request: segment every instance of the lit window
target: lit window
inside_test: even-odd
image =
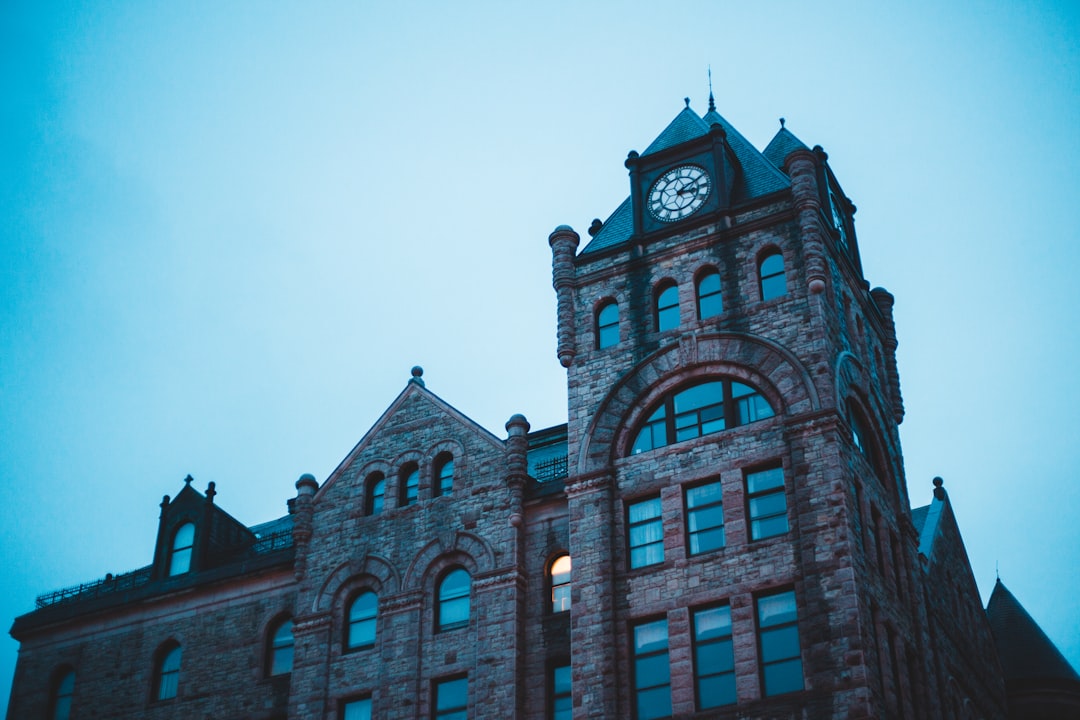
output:
[[[695,555],[724,547],[725,540],[721,482],[714,482],[687,489],[686,494],[687,518],[687,530],[690,555]]]
[[[437,459],[436,466],[436,473],[435,496],[451,495],[453,489],[454,471],[454,461],[453,456],[447,453],[442,455]]]
[[[190,570],[196,526],[192,523],[183,523],[176,531],[173,537],[172,549],[170,555],[169,576],[175,576],[187,573]]]
[[[175,698],[178,692],[178,686],[181,658],[181,647],[173,644],[170,648],[160,653],[155,675],[155,700],[165,700]]]
[[[597,315],[597,348],[602,349],[616,345],[620,341],[619,312],[618,305],[612,300],[601,307]]]
[[[751,527],[751,540],[757,540],[783,534],[788,531],[788,524],[784,486],[783,468],[777,467],[746,474],[747,497]]]
[[[438,591],[437,620],[437,627],[439,631],[448,630],[467,626],[469,621],[470,609],[471,578],[468,572],[458,567],[446,574],[439,584]]]
[[[354,599],[349,606],[346,650],[354,650],[374,646],[376,639],[377,608],[378,602],[376,594],[372,592],[363,592]]]
[[[70,716],[75,682],[75,672],[70,669],[66,669],[56,678],[52,693],[50,719],[55,720],[68,720]]]
[[[722,314],[723,310],[721,280],[718,272],[709,272],[698,279],[697,288],[698,315],[701,320]]]
[[[560,555],[551,565],[550,571],[551,593],[551,611],[556,613],[570,610],[571,603],[571,559],[569,555]]]
[[[634,654],[634,677],[637,720],[650,720],[671,716],[670,670],[668,648],[668,632],[666,618],[637,625],[633,630]]]
[[[665,396],[660,403],[639,429],[630,452],[635,454],[772,417],[774,413],[771,406],[757,389],[731,379],[717,379],[691,386]]]
[[[411,463],[403,468],[399,476],[400,482],[400,487],[399,506],[403,507],[415,503],[418,497],[419,479],[419,469],[415,463]]]
[[[549,716],[550,720],[571,720],[572,714],[571,666],[568,664],[552,667],[549,684],[550,691],[550,709]]]
[[[702,710],[736,703],[736,690],[730,607],[725,605],[696,611],[693,615],[694,655],[697,701],[697,710]]]
[[[367,480],[367,491],[366,514],[370,516],[378,514],[382,512],[384,506],[385,486],[385,478],[382,473],[377,472],[371,474]]]
[[[773,253],[763,259],[759,268],[761,299],[765,301],[786,295],[786,280],[783,257],[780,253]]]
[[[371,698],[363,698],[346,702],[342,708],[342,720],[371,720],[372,716],[372,703]]]
[[[272,676],[290,673],[293,665],[293,648],[294,644],[292,628],[293,624],[291,619],[286,619],[277,626],[271,637],[268,662],[268,674]]]
[[[656,317],[657,329],[661,332],[677,328],[680,323],[679,298],[677,285],[669,285],[658,293],[656,301]]]
[[[435,688],[435,698],[433,719],[438,720],[466,720],[468,703],[468,686],[466,677],[438,681]]]
[[[761,665],[765,696],[770,696],[800,690],[804,688],[797,620],[796,596],[792,590],[776,594],[757,598],[757,608]]]
[[[628,518],[630,557],[630,568],[638,568],[662,562],[664,558],[661,499],[657,497],[631,504],[628,509]]]

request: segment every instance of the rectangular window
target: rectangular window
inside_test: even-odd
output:
[[[765,695],[770,696],[804,689],[803,676],[797,622],[797,608],[794,590],[758,597],[757,603],[759,654]]]
[[[342,720],[371,720],[372,716],[372,702],[370,698],[364,698],[348,701],[342,707]]]
[[[747,473],[746,478],[748,513],[750,520],[750,536],[753,541],[786,533],[789,529],[787,516],[783,469],[778,467]]]
[[[638,568],[662,562],[664,558],[663,535],[660,498],[658,497],[631,504],[628,509],[629,544],[630,550],[630,568]]]
[[[693,615],[694,665],[698,710],[702,710],[736,703],[736,693],[730,607],[726,605],[694,611]]]
[[[670,670],[668,648],[668,631],[666,618],[639,624],[633,628],[635,703],[637,720],[650,720],[671,716]]]
[[[468,687],[467,676],[437,681],[435,689],[433,719],[438,720],[467,720]]]
[[[549,687],[550,706],[549,713],[550,720],[572,720],[571,666],[568,664],[552,667],[550,672]]]
[[[724,547],[725,541],[721,483],[718,481],[687,489],[686,494],[687,520],[687,531],[690,556]]]

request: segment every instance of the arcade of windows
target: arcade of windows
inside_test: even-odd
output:
[[[699,271],[694,283],[697,319],[701,321],[722,315],[724,311],[722,282],[720,272],[713,267]],[[681,325],[681,315],[678,283],[670,279],[659,282],[653,293],[653,320],[656,331],[664,332],[676,329]],[[761,301],[767,301],[784,296],[787,292],[787,281],[783,255],[775,249],[762,256],[757,266],[758,294]],[[594,329],[596,349],[604,349],[617,345],[621,341],[619,304],[614,300],[610,298],[596,306]]]
[[[413,460],[403,465],[397,475],[397,507],[406,507],[418,503],[420,486],[420,466]],[[452,496],[454,489],[454,456],[448,452],[441,452],[434,458],[433,467],[432,497]],[[368,475],[364,483],[364,514],[370,516],[381,514],[385,508],[385,500],[387,489],[387,479],[383,472],[375,471]]]

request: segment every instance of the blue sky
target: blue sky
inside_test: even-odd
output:
[[[606,217],[628,193],[625,153],[644,149],[689,98],[704,111],[710,64],[719,111],[761,149],[782,117],[803,142],[824,146],[846,192],[858,206],[856,225],[867,278],[895,294],[899,365],[907,416],[901,430],[912,502],[929,503],[933,475],[944,476],[985,601],[999,566],[1001,577],[1076,666],[1080,666],[1080,525],[1072,516],[1080,506],[1080,374],[1075,372],[1080,332],[1069,298],[1080,249],[1075,213],[1080,151],[1080,12],[1074,3],[621,3],[58,3],[9,1],[0,6],[0,492],[1,620],[29,611],[36,594],[149,563],[161,495],[176,493],[189,472],[200,489],[215,480],[220,504],[249,525],[283,515],[297,476],[309,471],[322,481],[403,387],[412,364],[424,365],[428,387],[499,435],[508,416],[521,411],[537,429],[565,421],[565,376],[556,359],[548,232],[565,222],[583,232],[593,217]],[[10,688],[17,644],[0,638],[0,704]]]

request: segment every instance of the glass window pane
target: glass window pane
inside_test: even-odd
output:
[[[698,685],[699,701],[699,709],[706,709],[736,703],[736,693],[735,676],[733,672],[701,678]]]
[[[632,504],[629,508],[629,519],[631,523],[634,523],[653,518],[659,518],[661,514],[661,505],[659,497],[643,501]]]
[[[762,597],[758,599],[758,610],[759,622],[763,628],[797,620],[797,607],[794,592],[789,591],[779,594]]]
[[[784,514],[786,510],[785,494],[776,492],[751,498],[749,504],[751,517],[758,518],[780,514]]]
[[[637,658],[635,662],[635,675],[639,687],[651,687],[662,684],[666,686],[670,681],[670,666],[667,652],[660,653]]]
[[[779,467],[747,474],[747,481],[748,492],[752,494],[774,488],[783,487],[784,481],[783,470]]]
[[[639,625],[634,628],[634,640],[635,654],[639,654],[652,651],[666,649],[668,640],[667,625],[666,619],[651,622]]]
[[[699,611],[694,614],[694,630],[698,641],[731,635],[731,622],[730,609],[727,605]]]
[[[764,667],[765,694],[768,696],[802,690],[804,686],[802,673],[801,660],[796,659],[769,665]]]
[[[567,665],[553,668],[553,689],[556,694],[562,694],[571,692],[571,666]]]
[[[691,536],[690,553],[694,555],[722,548],[725,544],[724,528],[717,528],[700,532]]]
[[[718,273],[709,273],[701,278],[698,285],[698,291],[701,296],[712,294],[720,291],[721,287],[720,277]]]
[[[344,711],[344,720],[371,720],[371,698],[360,699],[346,703]]]
[[[786,281],[784,275],[779,275],[772,277],[762,279],[762,301],[768,300],[786,295]]]
[[[637,696],[638,720],[653,720],[670,716],[671,712],[670,688],[666,686],[638,691]]]
[[[720,483],[710,483],[708,484],[699,486],[688,489],[686,494],[688,507],[693,508],[715,502],[720,502],[722,498],[722,487]]]
[[[437,693],[436,710],[443,710],[463,707],[467,706],[467,678],[459,678],[452,680],[444,681],[439,683],[437,689]]]
[[[752,521],[751,525],[752,539],[756,540],[784,534],[788,532],[788,526],[786,514],[762,520],[758,520]]]
[[[562,585],[552,588],[552,612],[563,612],[569,610],[571,606],[571,589],[569,585]]]
[[[761,648],[762,658],[765,663],[799,656],[800,652],[797,625],[789,625],[781,627],[761,630]]]
[[[571,581],[571,560],[569,555],[563,555],[556,559],[551,568],[552,583],[556,584],[560,584]]]
[[[632,547],[636,547],[662,541],[662,524],[657,521],[650,521],[630,528],[630,543]]]
[[[713,381],[694,386],[675,394],[673,399],[674,409],[677,414],[715,404],[723,404],[723,382]]]
[[[761,267],[761,276],[770,276],[783,272],[784,268],[782,255],[778,254],[772,254],[763,260]]]
[[[440,611],[440,627],[445,628],[467,623],[469,619],[469,598],[464,598],[445,601],[441,604]]]
[[[696,659],[698,663],[698,672],[702,675],[733,671],[734,665],[732,641],[728,639],[709,643],[700,644],[697,649]]]
[[[663,545],[657,544],[631,549],[631,568],[637,568],[642,567],[663,562]]]
[[[720,527],[724,524],[723,509],[721,505],[714,505],[709,507],[696,509],[691,511],[688,518],[688,522],[691,532],[695,532],[708,529]]]

